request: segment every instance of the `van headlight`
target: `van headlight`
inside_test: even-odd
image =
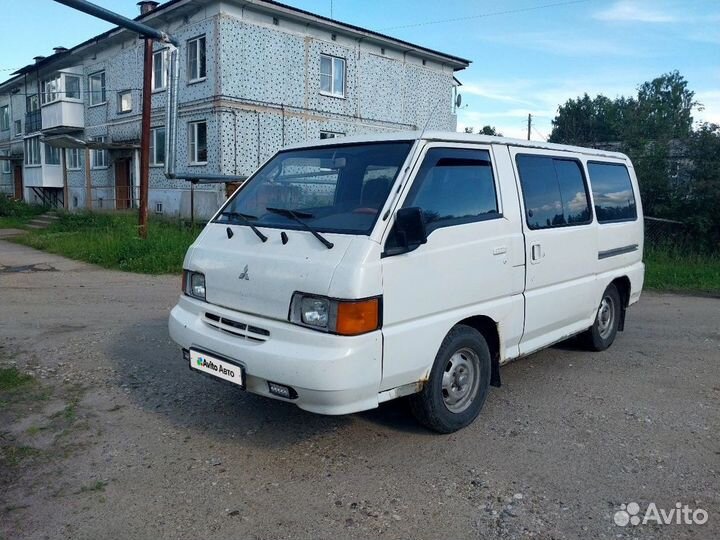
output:
[[[330,302],[327,298],[309,297],[302,297],[301,302],[301,308],[300,312],[301,320],[304,324],[326,328],[328,327],[330,315]]]
[[[290,322],[303,326],[330,333],[349,336],[362,334],[376,330],[380,327],[380,297],[358,300],[342,300],[301,293],[295,293],[292,298],[289,318]]]
[[[183,272],[183,291],[186,295],[205,301],[206,299],[206,290],[205,277],[202,273],[185,270]]]

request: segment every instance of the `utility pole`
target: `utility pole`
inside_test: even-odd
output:
[[[140,160],[140,192],[139,196],[138,233],[141,238],[146,239],[148,231],[148,208],[149,186],[149,160],[151,112],[153,56],[153,38],[144,37],[144,50],[142,104],[141,139]],[[156,2],[143,1],[139,3],[142,15],[150,12],[157,6]]]
[[[532,116],[529,112],[528,116],[527,127],[527,140],[530,141],[531,137]]]

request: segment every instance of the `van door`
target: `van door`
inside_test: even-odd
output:
[[[458,322],[472,316],[483,314],[500,323],[503,344],[516,349],[522,332],[524,271],[524,248],[513,172],[505,149],[504,165],[507,169],[504,175],[497,175],[498,163],[490,145],[431,143],[423,149],[414,171],[411,184],[405,186],[398,207],[418,207],[422,209],[428,234],[427,243],[410,252],[381,258],[383,283],[383,332],[384,346],[382,391],[421,380],[427,375],[442,341],[449,330]],[[384,239],[385,254],[395,243],[392,228],[388,227]],[[517,356],[516,350],[508,352],[509,356]]]
[[[526,266],[525,298],[526,302],[524,330],[519,353],[525,354],[543,347],[591,326],[597,305],[594,283],[597,264],[597,235],[583,163],[572,153],[511,147],[511,154],[516,168],[522,208],[524,214],[523,227],[525,238]]]

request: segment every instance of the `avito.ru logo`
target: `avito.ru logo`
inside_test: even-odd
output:
[[[613,517],[615,524],[623,527],[629,525],[636,526],[642,524],[654,523],[661,525],[669,525],[673,524],[680,525],[704,525],[708,520],[708,512],[700,508],[693,510],[687,505],[677,502],[674,507],[668,511],[658,507],[654,502],[650,502],[644,513],[641,513],[641,509],[639,504],[635,502],[631,502],[627,504],[621,504],[620,510],[616,511]]]

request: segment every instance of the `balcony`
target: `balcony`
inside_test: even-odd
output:
[[[26,113],[25,120],[25,134],[29,134],[34,133],[40,131],[42,127],[41,114],[40,110],[30,112]]]
[[[83,102],[62,100],[42,105],[42,130],[64,131],[65,130],[73,131],[84,127],[84,107]]]

